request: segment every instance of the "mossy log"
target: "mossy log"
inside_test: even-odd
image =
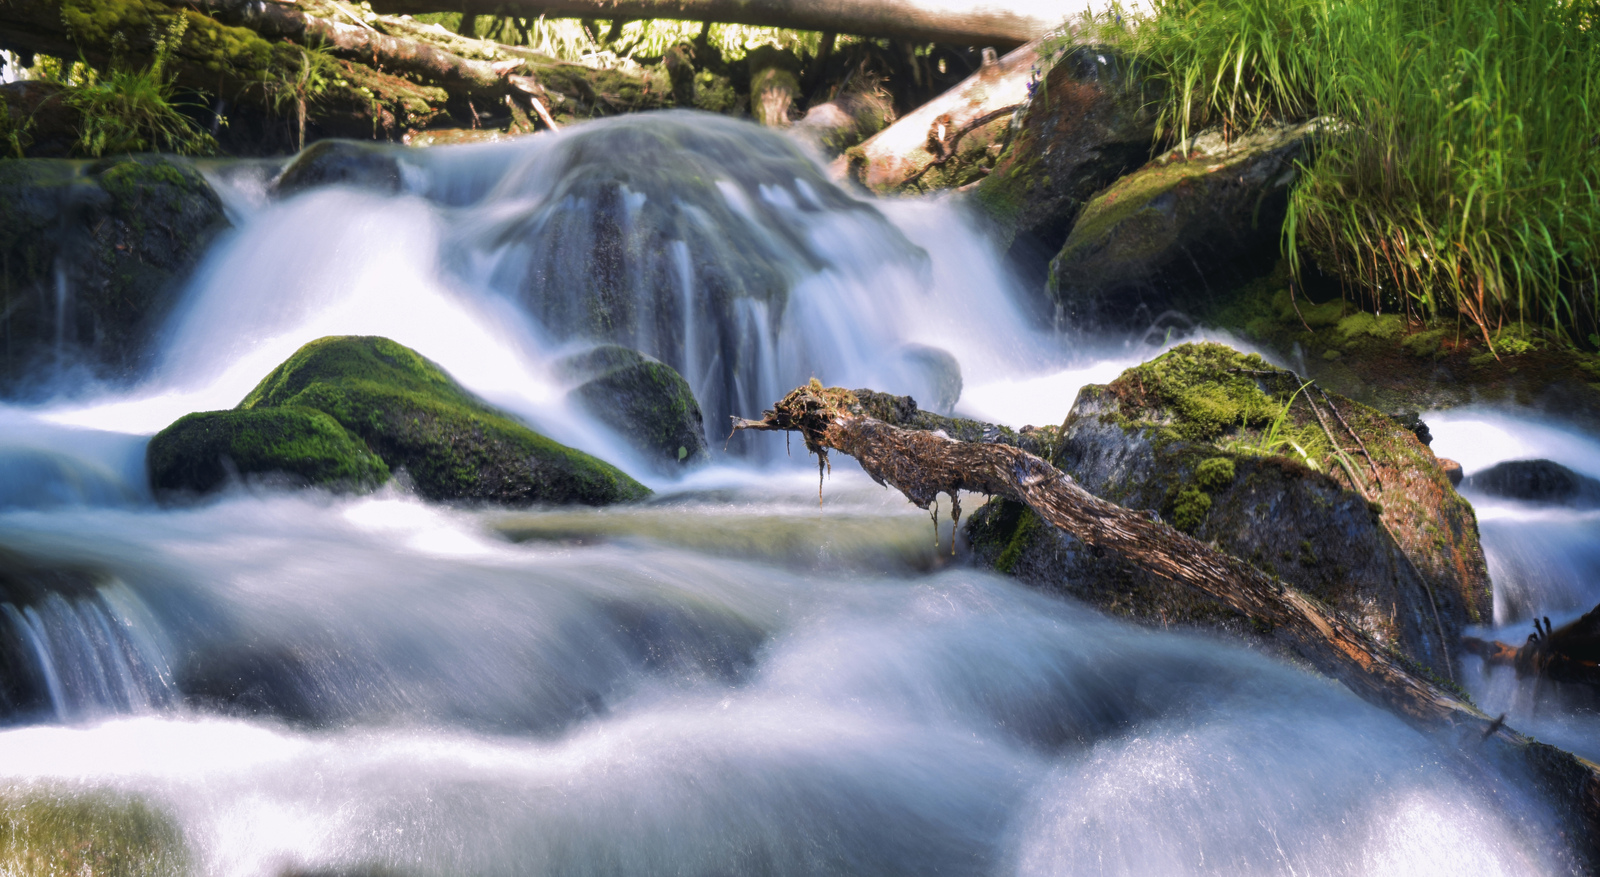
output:
[[[1008,49],[1039,36],[1091,5],[1078,0],[1013,0],[1003,3],[992,0],[721,0],[441,0],[375,0],[373,8],[386,13],[462,12],[466,14],[539,16],[637,20],[659,18],[799,29],[966,45],[986,45]]]
[[[733,430],[798,431],[823,466],[831,449],[853,456],[875,481],[898,489],[920,508],[932,508],[940,492],[951,497],[953,513],[959,521],[959,490],[999,496],[1024,503],[1046,522],[1068,532],[1093,548],[1115,552],[1178,587],[1197,589],[1271,631],[1275,640],[1322,672],[1338,680],[1363,699],[1391,711],[1419,729],[1510,749],[1540,777],[1553,796],[1571,806],[1570,815],[1591,840],[1600,829],[1600,766],[1531,740],[1479,711],[1467,701],[1410,670],[1356,626],[1295,589],[1150,517],[1093,496],[1045,460],[1010,445],[956,441],[932,432],[897,428],[864,414],[855,393],[841,388],[825,388],[816,380],[789,393],[759,420],[734,418]],[[1596,849],[1579,851],[1593,858]]]

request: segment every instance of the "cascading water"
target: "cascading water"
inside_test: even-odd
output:
[[[0,620],[22,647],[0,669],[35,706],[0,733],[0,787],[106,789],[147,798],[177,821],[200,874],[572,874],[1561,873],[1571,866],[1546,805],[1515,773],[1483,773],[1336,685],[1210,638],[1140,630],[951,560],[920,511],[840,465],[819,509],[814,468],[781,462],[782,441],[721,454],[726,414],[752,414],[804,378],[939,397],[947,352],[965,384],[957,409],[1016,424],[1059,421],[1082,382],[1107,379],[1153,347],[1097,358],[1030,329],[989,247],[952,202],[861,202],[839,191],[779,135],[722,119],[673,113],[618,119],[492,146],[397,153],[405,186],[396,195],[328,188],[273,202],[254,174],[218,176],[238,228],[215,247],[170,323],[154,370],[134,388],[0,414],[0,550],[34,570],[82,570],[74,589],[16,589]],[[640,472],[622,443],[567,404],[553,361],[590,343],[623,342],[678,367],[702,399],[717,464],[673,482],[655,476],[658,499],[634,508],[513,512],[432,507],[393,488],[363,499],[242,487],[199,507],[156,508],[143,485],[142,438],[191,410],[231,406],[299,345],[325,334],[385,334],[437,361],[465,385],[552,436]]]

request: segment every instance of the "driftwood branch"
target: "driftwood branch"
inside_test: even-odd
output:
[[[1531,769],[1551,796],[1566,805],[1573,825],[1583,832],[1576,840],[1582,854],[1594,862],[1600,850],[1600,765],[1525,737],[1440,686],[1412,671],[1358,628],[1303,593],[1152,518],[1098,498],[1044,460],[1015,446],[952,440],[937,433],[896,427],[865,415],[854,392],[813,382],[794,390],[759,420],[734,419],[734,430],[800,432],[807,448],[824,461],[829,450],[851,455],[879,483],[896,488],[921,509],[931,508],[940,492],[954,498],[963,490],[1022,501],[1043,519],[1094,548],[1108,550],[1178,586],[1195,588],[1272,631],[1274,638],[1322,672],[1342,682],[1357,695],[1402,717],[1415,727],[1477,745],[1507,747]]]
[[[1580,618],[1559,628],[1553,628],[1548,618],[1534,620],[1535,631],[1520,648],[1500,642],[1469,637],[1462,638],[1464,649],[1483,658],[1490,666],[1512,666],[1519,676],[1600,687],[1600,605]]]

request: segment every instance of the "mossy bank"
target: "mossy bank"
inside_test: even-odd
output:
[[[208,491],[222,483],[230,468],[242,476],[285,477],[298,482],[339,489],[363,489],[385,481],[391,472],[404,468],[418,493],[427,499],[484,502],[515,506],[543,503],[601,504],[642,499],[650,490],[610,464],[541,436],[469,393],[432,362],[403,346],[381,337],[335,336],[308,343],[272,372],[233,410],[188,415],[153,437],[147,453],[152,485],[161,494]]]

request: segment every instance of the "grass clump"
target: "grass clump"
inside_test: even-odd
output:
[[[154,56],[149,65],[136,70],[115,65],[102,76],[87,68],[84,81],[68,86],[63,101],[77,112],[81,120],[76,152],[90,157],[141,152],[166,152],[187,155],[205,155],[217,152],[217,141],[208,133],[196,127],[181,111],[172,77],[164,69],[187,28],[187,17],[173,16],[155,42]]]
[[[1593,330],[1600,307],[1600,96],[1600,17],[1596,3],[1549,0],[1157,0],[1154,14],[1142,20],[1123,14],[1098,24],[1099,36],[1133,51],[1169,94],[1161,114],[1167,132],[1180,137],[1201,126],[1220,125],[1239,133],[1267,122],[1323,116],[1334,120],[1292,193],[1283,238],[1298,273],[1303,255],[1340,277],[1368,309],[1422,320],[1466,318],[1492,348],[1494,331],[1511,322],[1545,326],[1573,342]]]

